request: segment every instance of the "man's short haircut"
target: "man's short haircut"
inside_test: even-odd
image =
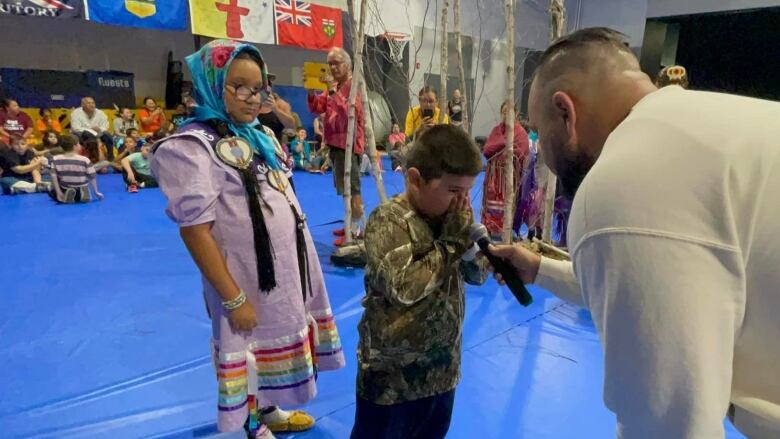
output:
[[[543,73],[545,80],[558,76],[563,68],[582,70],[600,62],[591,56],[594,49],[605,49],[630,54],[635,60],[635,56],[628,46],[626,35],[613,29],[602,27],[593,27],[579,30],[556,40],[543,53],[534,75],[536,81]]]
[[[460,176],[476,176],[481,172],[483,167],[481,155],[477,146],[465,131],[460,128],[451,125],[443,124],[432,127],[419,136],[412,146],[406,158],[406,168],[417,168],[424,180],[428,181],[442,177],[445,173]]]
[[[347,64],[350,69],[352,68],[352,61],[351,57],[347,51],[340,47],[334,47],[327,53],[332,54],[337,54],[341,56],[343,62]]]
[[[58,144],[64,151],[68,152],[72,151],[79,142],[75,136],[71,134],[66,134],[61,136]]]

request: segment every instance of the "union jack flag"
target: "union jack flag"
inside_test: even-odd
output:
[[[275,0],[275,15],[277,23],[289,23],[312,27],[312,17],[310,7],[310,3],[297,0]]]

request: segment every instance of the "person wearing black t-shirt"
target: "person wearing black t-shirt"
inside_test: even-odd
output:
[[[28,148],[26,142],[23,138],[16,136],[11,136],[11,146],[4,145],[0,146],[0,185],[4,193],[8,194],[42,192],[48,191],[48,184],[42,182],[40,170],[44,164],[44,159],[37,157],[32,149]]]

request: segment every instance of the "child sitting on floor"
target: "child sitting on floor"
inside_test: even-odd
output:
[[[150,145],[144,145],[139,152],[132,153],[121,160],[122,169],[124,178],[129,193],[137,193],[139,188],[144,188],[157,187],[158,185],[151,172],[148,159],[149,153],[151,148]]]
[[[472,246],[469,229],[474,220],[469,193],[483,167],[479,149],[463,130],[450,125],[436,125],[417,138],[407,157],[406,191],[374,210],[367,223],[365,235],[366,258],[364,314],[359,325],[357,406],[351,439],[397,438],[410,439],[443,439],[449,428],[456,387],[460,378],[461,348],[465,301],[463,283],[480,284],[487,278],[484,260],[475,260],[473,252],[467,252]]]
[[[36,156],[32,149],[28,147],[25,138],[13,134],[10,138],[10,146],[4,144],[0,141],[0,183],[3,193],[10,194],[45,192],[49,191],[49,184],[42,181],[41,172],[45,163],[45,158]]]
[[[126,136],[124,140],[123,145],[122,151],[115,159],[111,164],[115,171],[120,172],[124,171],[121,163],[124,158],[138,151],[137,141],[134,137],[130,136]]]
[[[290,142],[290,150],[294,164],[294,169],[299,170],[307,170],[310,166],[310,149],[308,144],[306,141],[307,133],[304,128],[300,128],[297,133],[297,136]]]
[[[98,189],[95,168],[88,158],[78,154],[74,151],[79,141],[72,135],[65,135],[60,140],[60,146],[63,150],[63,154],[53,156],[51,164],[51,172],[53,189],[49,193],[52,199],[60,203],[69,204],[76,202],[88,203],[91,199],[89,187],[90,184],[97,199],[101,201],[104,197]]]
[[[103,174],[107,173],[111,171],[111,163],[107,160],[108,150],[105,144],[97,137],[95,132],[91,130],[84,130],[81,134],[80,138],[81,150],[80,154],[88,158],[95,168],[96,172]]]

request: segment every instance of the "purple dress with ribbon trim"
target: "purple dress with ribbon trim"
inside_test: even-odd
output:
[[[213,222],[211,232],[226,261],[229,271],[256,310],[258,325],[249,333],[237,333],[232,330],[220,296],[211,284],[203,278],[204,293],[212,323],[212,346],[219,384],[218,425],[220,431],[235,431],[242,428],[248,415],[258,407],[301,405],[316,395],[316,371],[339,369],[346,364],[316,251],[308,229],[304,231],[311,279],[311,293],[303,299],[296,246],[296,221],[289,203],[301,214],[297,199],[289,185],[278,190],[270,184],[265,164],[256,154],[252,167],[259,184],[265,221],[272,245],[277,286],[269,292],[259,291],[252,225],[244,187],[239,172],[219,159],[212,148],[221,139],[208,124],[194,123],[184,127],[156,147],[150,159],[151,168],[168,202],[166,214],[181,227]]]

